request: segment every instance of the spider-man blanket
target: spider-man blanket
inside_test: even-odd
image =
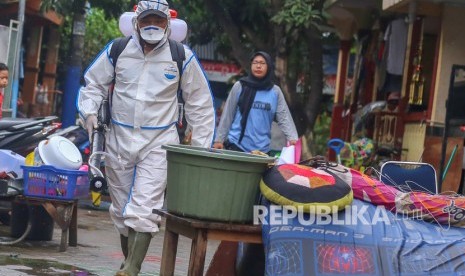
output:
[[[266,256],[266,275],[375,275],[465,275],[465,229],[430,223],[420,220],[412,220],[398,217],[389,211],[385,212],[369,203],[354,199],[352,213],[364,209],[359,218],[355,219],[351,216],[346,216],[346,211],[339,212],[337,221],[324,225],[314,223],[309,225],[303,220],[310,221],[310,216],[306,213],[302,219],[294,218],[286,223],[279,222],[273,225],[263,225],[263,238]],[[272,205],[265,200],[265,205],[270,212]],[[270,216],[265,216],[266,222],[270,222]]]

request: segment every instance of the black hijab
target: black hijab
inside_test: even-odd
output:
[[[241,131],[239,140],[239,144],[242,141],[247,123],[248,116],[252,107],[257,90],[267,90],[271,89],[274,85],[274,78],[273,74],[274,72],[274,68],[273,63],[271,57],[268,53],[262,51],[258,51],[252,55],[251,60],[252,62],[254,58],[259,55],[265,59],[267,66],[267,73],[263,78],[259,78],[255,77],[252,73],[245,77],[243,77],[239,80],[242,87],[242,91],[238,102],[239,110],[242,116],[241,121]]]

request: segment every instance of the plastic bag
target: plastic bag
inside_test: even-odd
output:
[[[293,145],[289,145],[291,146],[283,147],[280,156],[277,162],[277,165],[286,164],[294,164],[295,162],[295,146]]]

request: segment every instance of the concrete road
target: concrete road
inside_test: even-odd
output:
[[[55,225],[52,241],[23,241],[14,245],[0,245],[0,275],[16,276],[31,275],[98,275],[107,276],[114,275],[119,268],[123,258],[120,247],[119,235],[114,228],[107,210],[96,210],[81,204],[78,210],[78,247],[68,247],[67,252],[58,252],[61,235],[61,230]],[[164,221],[161,230],[153,239],[139,275],[159,275],[164,233]],[[187,275],[191,240],[180,236],[176,264],[175,275]],[[219,243],[215,241],[209,241],[207,252],[205,272]],[[4,237],[9,235],[9,227],[0,225],[0,235]]]

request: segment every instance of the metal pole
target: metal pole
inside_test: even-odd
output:
[[[441,181],[442,183],[444,181],[451,164],[453,159],[454,159],[456,152],[458,148],[458,144],[457,143],[454,147],[452,152],[450,156],[446,166],[442,174],[442,178]]]
[[[86,16],[85,8],[86,4],[86,0],[75,0],[73,6],[74,4],[73,30],[71,44],[71,54],[69,59],[65,84],[65,89],[63,99],[62,127],[65,128],[76,124],[76,118],[77,112],[76,101],[81,84],[80,79],[81,81],[82,62],[84,51],[85,24]]]
[[[18,16],[19,26],[18,25],[17,44],[15,56],[15,64],[13,78],[11,105],[12,112],[11,116],[16,119],[17,109],[17,102],[19,91],[19,79],[20,65],[21,67],[20,61],[20,57],[22,45],[22,36],[23,32],[24,20],[25,8],[26,0],[19,0]]]

